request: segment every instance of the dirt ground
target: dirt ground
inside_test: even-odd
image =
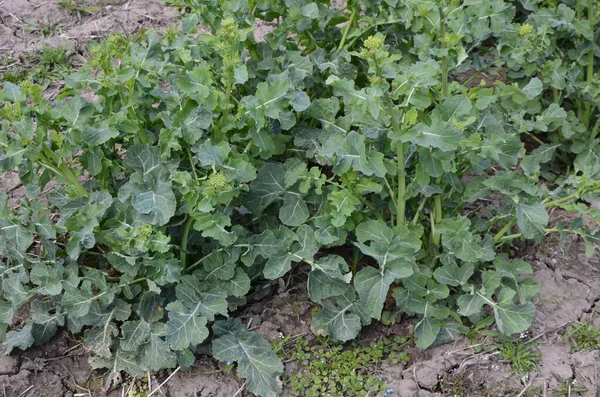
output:
[[[412,348],[409,352],[412,361],[407,365],[382,363],[373,369],[394,392],[393,397],[436,396],[600,396],[599,350],[571,353],[571,343],[563,337],[570,322],[589,321],[600,327],[600,318],[592,318],[600,301],[600,255],[584,258],[584,245],[575,238],[569,239],[561,249],[556,239],[549,235],[541,244],[520,249],[516,254],[531,263],[535,271],[533,276],[542,287],[536,302],[537,312],[533,328],[524,338],[537,340],[541,357],[539,371],[527,378],[512,373],[510,364],[499,359],[496,351],[481,352],[462,337],[451,343],[422,352]],[[72,46],[81,56],[85,56],[87,44],[116,31],[132,33],[142,28],[162,29],[177,20],[177,12],[166,7],[158,0],[111,1],[107,0],[86,1],[74,0],[81,10],[77,12],[69,12],[55,0],[0,0],[0,73],[2,69],[2,56],[9,55],[17,60],[23,52],[39,49],[43,44]],[[62,332],[46,345],[20,354],[0,355],[0,397],[123,396],[123,387],[119,387],[107,394],[99,390],[101,374],[91,370],[87,363],[88,353],[82,346],[80,339]],[[301,284],[290,290],[250,305],[239,313],[239,318],[270,340],[286,335],[302,335],[311,339],[309,321],[313,305],[306,296],[305,285]],[[226,397],[247,395],[241,388],[244,383],[206,356],[201,356],[191,371],[177,373],[157,395],[176,397]],[[361,344],[390,335],[406,335],[411,318],[392,326],[370,326],[362,332]],[[11,206],[16,206],[25,193],[15,172],[0,175],[0,192],[8,193]],[[588,390],[578,393],[569,391],[565,386],[575,378],[578,386]],[[286,370],[292,372],[298,369],[297,362],[286,363]],[[154,388],[170,374],[160,374],[154,382]],[[491,340],[483,339],[477,343],[492,345]]]

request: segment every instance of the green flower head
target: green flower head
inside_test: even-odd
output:
[[[221,173],[217,172],[218,173],[214,173],[208,178],[207,183],[208,187],[214,189],[212,190],[218,191],[223,190],[227,185],[227,180],[225,176]]]
[[[533,31],[533,26],[530,24],[524,24],[520,26],[519,31],[519,35],[523,37],[530,35]]]
[[[364,41],[361,53],[361,54],[365,56],[371,56],[375,54],[383,45],[383,40],[381,37],[375,36],[370,36]]]
[[[225,41],[230,41],[230,42],[238,40],[239,35],[239,29],[237,24],[233,18],[227,18],[222,21],[221,26],[217,31],[217,35]]]

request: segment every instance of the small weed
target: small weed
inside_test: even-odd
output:
[[[64,75],[70,71],[71,63],[70,61],[71,53],[69,49],[65,47],[57,47],[55,48],[45,45],[41,50],[24,54],[22,58],[22,62],[12,59],[7,59],[5,73],[0,74],[0,79],[17,84],[24,82],[30,82],[38,84],[44,88],[48,86],[52,80],[61,79]]]
[[[78,4],[73,0],[59,0],[57,4],[63,8],[66,12],[70,14],[76,12],[78,9]]]
[[[574,345],[571,352],[575,352],[585,350],[594,350],[600,348],[600,327],[596,327],[589,323],[574,323],[570,332],[566,336],[566,338],[571,338],[575,345]]]
[[[586,387],[577,385],[578,382],[576,378],[570,379],[566,381],[559,384],[558,390],[554,391],[554,396],[561,397],[566,397],[581,393],[588,391]]]
[[[393,363],[408,363],[410,359],[402,349],[404,345],[408,342],[408,338],[397,338],[380,340],[367,347],[354,346],[346,350],[340,345],[310,347],[306,339],[298,339],[292,357],[300,363],[301,369],[290,376],[290,384],[294,396],[305,396],[309,397],[326,396],[389,396],[393,395],[394,390],[384,385],[382,378],[373,374],[373,367],[382,361],[387,360]]]
[[[539,362],[541,355],[539,351],[531,345],[521,341],[513,341],[500,335],[499,337],[501,344],[497,347],[500,353],[499,358],[510,362],[512,367],[512,372],[520,374],[524,374],[539,371]]]
[[[85,6],[81,0],[60,0],[57,5],[61,6],[68,14],[75,14],[80,17],[82,13],[86,13],[91,14],[100,11],[103,7],[95,6]]]

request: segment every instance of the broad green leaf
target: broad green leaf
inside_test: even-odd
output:
[[[284,186],[285,170],[281,164],[273,163],[267,163],[260,168],[256,178],[250,185],[250,191],[245,203],[252,211],[258,214],[265,210],[268,206],[276,200],[280,199],[283,194],[286,190]]]
[[[480,295],[475,294],[471,295],[461,295],[458,299],[458,304],[459,306],[458,313],[463,316],[469,316],[481,313],[483,306],[486,302]]]
[[[332,341],[343,342],[356,338],[361,328],[361,320],[359,316],[353,313],[347,312],[352,308],[354,303],[340,309],[329,302],[325,302],[324,306],[320,311],[313,315],[311,323],[311,329],[316,336],[329,336]]]
[[[442,284],[453,286],[465,285],[470,279],[474,272],[474,265],[471,263],[467,263],[459,267],[459,266],[455,264],[447,264],[437,268],[433,274],[436,280]]]
[[[440,331],[441,327],[440,321],[434,318],[429,317],[425,317],[415,326],[415,340],[417,347],[424,350],[431,346],[435,341]]]
[[[106,126],[101,126],[99,127],[89,127],[85,129],[82,133],[82,140],[84,144],[91,146],[95,146],[103,144],[109,140],[115,138],[119,136],[119,131],[114,128]]]
[[[222,361],[238,362],[237,372],[238,376],[246,378],[248,390],[262,397],[275,397],[280,393],[281,387],[277,377],[284,371],[283,364],[271,348],[270,344],[258,334],[247,331],[243,325],[237,320],[229,320],[225,322],[218,322],[213,329],[217,338],[212,341],[212,351],[215,358]]]
[[[131,204],[136,210],[142,214],[147,215],[150,223],[158,225],[164,225],[174,216],[176,207],[176,199],[169,183],[159,181],[153,186],[152,190],[142,191],[138,193],[134,193],[131,197]]]
[[[200,312],[201,306],[199,302],[195,307],[186,308],[180,301],[175,301],[166,306],[169,313],[169,321],[167,324],[166,337],[166,341],[173,350],[182,350],[191,346],[195,346],[200,344],[208,337],[209,333],[206,327],[207,319],[200,316]]]
[[[351,216],[353,212],[357,210],[358,205],[360,205],[360,200],[353,195],[350,191],[344,190],[335,190],[327,196],[331,206],[329,213],[332,217],[331,223],[335,227],[343,227],[347,218]]]
[[[156,371],[167,368],[174,368],[177,363],[175,354],[170,350],[168,344],[161,338],[164,336],[166,329],[166,325],[163,323],[156,323],[152,325],[150,333],[149,341],[142,347],[141,362],[146,369]]]
[[[522,93],[526,95],[529,100],[531,100],[535,98],[541,94],[543,90],[543,84],[542,82],[539,78],[535,77],[533,77],[526,86],[521,89]]]
[[[121,382],[121,372],[126,372],[136,377],[140,378],[145,375],[144,367],[139,363],[137,357],[128,353],[117,350],[111,358],[103,358],[98,356],[90,357],[89,362],[91,367],[96,369],[101,368],[109,368],[105,373],[104,372],[102,385],[104,390],[107,390],[111,387]]]
[[[138,172],[143,175],[146,175],[150,173],[154,170],[160,167],[160,162],[159,151],[157,147],[146,145],[133,145],[128,148],[126,155],[126,160],[124,161],[124,165],[131,170]]]
[[[449,253],[466,262],[476,262],[483,254],[483,250],[479,243],[474,237],[470,230],[471,224],[470,220],[463,216],[452,218],[447,218],[440,222],[438,229],[442,236],[442,243],[444,247]]]
[[[354,244],[365,254],[370,256],[377,260],[380,266],[381,272],[394,278],[409,277],[413,272],[412,265],[415,261],[415,255],[421,248],[421,244],[420,235],[410,230],[405,226],[400,226],[392,228],[388,227],[382,220],[369,220],[358,225],[356,229],[356,235],[359,242]],[[365,242],[371,242],[367,246]]]
[[[300,226],[308,220],[309,216],[309,210],[302,196],[298,193],[290,192],[285,192],[283,204],[279,212],[279,218],[282,222],[284,224],[288,226]]]
[[[342,294],[347,290],[347,286],[353,274],[348,272],[348,266],[342,257],[335,255],[330,255],[315,262],[311,262],[311,271],[308,276],[307,286],[308,294],[312,301],[317,302],[327,298],[337,296]]]
[[[359,271],[354,278],[354,285],[359,295],[359,303],[364,312],[373,318],[379,320],[381,316],[381,312],[391,284],[396,277],[388,273],[379,272],[374,267],[366,267]]]
[[[163,317],[164,313],[163,305],[165,298],[161,297],[161,296],[154,292],[144,292],[141,296],[139,305],[138,309],[138,313],[142,319],[149,323],[157,321]]]
[[[31,332],[37,346],[50,341],[53,336],[55,335],[58,328],[64,326],[64,316],[54,308],[48,302],[32,301],[30,307],[33,323]]]
[[[521,166],[524,172],[528,176],[538,178],[540,171],[540,164],[546,163],[552,160],[554,156],[555,150],[561,145],[557,144],[552,145],[548,144],[543,144],[537,148],[532,151],[530,155],[525,156],[521,162]]]
[[[84,343],[91,348],[94,353],[98,356],[108,358],[112,357],[111,348],[113,338],[117,336],[119,332],[117,326],[112,322],[108,322],[103,326],[96,326],[85,331],[84,336]]]
[[[201,231],[203,237],[210,237],[218,241],[225,246],[230,246],[236,240],[236,235],[225,228],[231,226],[231,220],[227,215],[220,213],[197,213],[193,215],[195,221],[193,225],[194,230]]]
[[[336,160],[333,170],[336,174],[341,175],[351,169],[359,171],[368,176],[374,175],[380,177],[386,176],[387,171],[383,162],[383,157],[382,153],[373,151],[367,151],[364,137],[355,131],[350,131],[346,136],[339,134],[333,135],[325,142],[319,154],[325,157],[333,160],[335,155]]]
[[[5,347],[6,354],[10,354],[14,348],[18,348],[24,351],[25,350],[32,346],[34,342],[34,338],[32,334],[32,323],[27,323],[23,328],[17,331],[10,331],[7,333],[3,343],[4,349]]]
[[[136,352],[139,347],[147,341],[150,335],[150,324],[142,320],[137,321],[130,321],[124,322],[121,326],[122,339],[119,347],[123,350]]]
[[[517,223],[525,238],[534,239],[540,239],[542,236],[549,220],[549,216],[545,207],[540,201],[533,199],[529,200],[523,199],[517,203],[516,207]]]

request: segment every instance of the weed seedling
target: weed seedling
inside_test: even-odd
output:
[[[570,333],[566,334],[566,338],[571,338],[574,343],[572,350],[574,352],[585,350],[594,350],[600,348],[600,327],[593,326],[592,324],[585,322],[587,323],[576,323],[572,324],[573,328]]]
[[[301,369],[290,376],[290,385],[295,396],[353,396],[380,395],[389,396],[393,395],[393,389],[384,385],[383,378],[376,375],[376,366],[385,360],[395,363],[408,363],[410,359],[402,349],[404,345],[408,342],[407,338],[397,337],[393,339],[385,339],[373,342],[368,346],[353,346],[345,350],[341,345],[309,346],[307,339],[298,339],[293,357],[300,364]]]
[[[538,371],[539,367],[539,362],[541,355],[539,351],[534,347],[527,343],[522,341],[513,341],[505,337],[499,336],[501,343],[498,347],[500,353],[499,358],[510,362],[512,367],[512,372],[520,374],[524,374]]]

